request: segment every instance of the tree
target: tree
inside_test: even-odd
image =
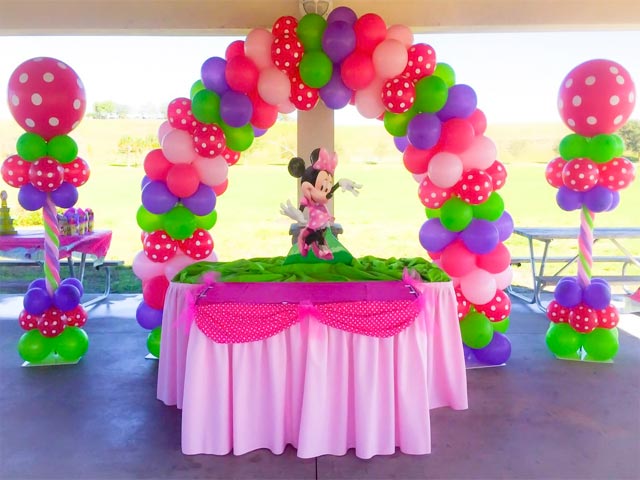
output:
[[[618,131],[618,135],[622,138],[625,143],[627,150],[635,154],[636,158],[640,157],[640,120],[630,120]]]
[[[109,101],[95,102],[94,105],[94,118],[101,119],[114,118],[117,110],[116,105],[113,101],[107,100]]]

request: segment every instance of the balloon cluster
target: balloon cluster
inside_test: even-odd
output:
[[[558,189],[556,200],[560,208],[567,211],[581,210],[581,227],[579,239],[578,277],[564,277],[556,287],[553,300],[548,306],[547,315],[551,323],[546,336],[546,344],[555,355],[563,357],[576,357],[582,349],[592,360],[607,361],[614,357],[618,349],[617,325],[619,318],[616,307],[611,304],[611,289],[605,280],[591,277],[591,250],[594,213],[610,211],[616,208],[620,200],[619,191],[629,186],[635,175],[633,163],[621,156],[624,150],[623,140],[613,132],[622,127],[632,113],[635,103],[635,89],[631,77],[621,65],[609,60],[599,59],[585,62],[572,70],[564,79],[559,92],[558,107],[563,121],[573,132],[562,139],[559,150],[561,156],[549,162],[545,174],[548,183]]]
[[[86,183],[90,174],[89,165],[78,156],[78,146],[68,133],[78,125],[84,115],[86,104],[84,87],[79,77],[68,65],[54,58],[38,57],[26,61],[17,67],[10,77],[8,87],[8,104],[14,119],[26,132],[19,137],[16,146],[17,154],[9,156],[2,164],[1,175],[6,183],[19,189],[18,200],[22,207],[30,211],[43,210],[45,229],[45,277],[32,282],[24,298],[24,308],[19,317],[20,324],[27,332],[19,339],[18,350],[23,359],[30,362],[40,362],[53,352],[65,360],[77,361],[88,349],[87,335],[81,328],[87,320],[87,313],[79,303],[84,290],[80,281],[71,277],[60,282],[58,255],[59,231],[54,207],[71,208],[78,200],[78,187]]]

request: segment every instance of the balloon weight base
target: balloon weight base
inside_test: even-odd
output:
[[[46,358],[39,362],[34,362],[24,361],[21,366],[24,367],[43,367],[50,366],[71,365],[79,363],[82,357],[78,359],[73,361],[69,361],[64,359],[55,353],[51,352]]]
[[[587,354],[582,348],[574,354],[565,356],[554,355],[557,359],[562,360],[582,362],[597,363],[610,364],[614,363],[612,359],[601,361],[603,360],[598,360],[594,359]]]
[[[484,368],[488,368],[501,367],[506,366],[506,363],[503,363],[495,365],[483,363],[473,358],[465,358],[465,366],[467,370]]]
[[[152,360],[156,360],[157,362],[158,358],[159,357],[154,356],[154,355],[150,353],[145,356],[145,359]]]

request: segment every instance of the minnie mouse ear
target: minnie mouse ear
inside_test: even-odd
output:
[[[290,160],[288,166],[288,170],[291,176],[297,178],[301,177],[305,170],[305,164],[303,159],[299,157],[295,157]]]
[[[317,148],[313,150],[310,155],[310,161],[312,165],[319,159],[320,149],[321,148]]]

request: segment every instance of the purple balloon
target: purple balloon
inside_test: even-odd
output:
[[[583,196],[583,192],[576,192],[562,185],[559,189],[556,195],[556,202],[560,208],[566,211],[571,211],[579,209],[582,207]]]
[[[429,113],[419,113],[409,122],[407,130],[407,136],[410,143],[417,148],[426,150],[431,148],[437,144],[441,134],[441,122],[437,116]]]
[[[514,228],[514,222],[510,214],[506,211],[504,211],[498,220],[494,221],[494,226],[497,228],[500,242],[504,242],[510,237],[513,232]]]
[[[469,251],[478,254],[485,254],[494,250],[500,241],[498,230],[492,222],[482,219],[473,219],[466,229],[461,232],[460,237],[463,242]]]
[[[173,208],[178,202],[178,197],[172,194],[169,190],[165,182],[161,181],[152,181],[144,187],[142,191],[142,205],[150,212],[156,214],[162,214],[167,212]]]
[[[65,311],[71,310],[78,306],[80,302],[81,294],[79,290],[74,285],[68,284],[61,284],[54,293],[53,303],[58,308],[64,312]]]
[[[319,95],[327,107],[335,110],[340,109],[348,105],[353,93],[354,92],[344,84],[341,77],[340,68],[334,68],[333,71],[332,76],[328,83],[319,89]]]
[[[141,190],[152,181],[149,177],[145,175],[142,179],[141,182]]]
[[[207,215],[215,209],[216,201],[216,195],[212,188],[201,183],[195,193],[189,197],[182,198],[181,201],[183,205],[191,211],[194,215],[201,216]]]
[[[70,277],[61,281],[61,285],[71,285],[78,289],[78,292],[79,290],[81,297],[84,293],[84,288],[81,281],[78,279],[74,277]]]
[[[343,21],[350,25],[354,24],[358,18],[357,14],[353,10],[345,6],[341,6],[336,8],[331,11],[327,18],[327,24],[331,24],[338,21]]]
[[[219,95],[223,94],[229,90],[229,87],[225,77],[226,66],[227,62],[223,58],[217,57],[211,57],[204,62],[201,68],[201,76],[204,86],[208,89],[213,91]]]
[[[253,114],[253,106],[248,96],[243,93],[230,90],[222,94],[220,102],[220,115],[223,121],[229,126],[238,128],[244,126],[250,121]]]
[[[254,133],[254,137],[256,138],[260,137],[265,134],[268,130],[266,129],[262,129],[252,125],[252,126]]]
[[[494,331],[493,337],[490,343],[483,348],[474,350],[474,354],[478,361],[487,365],[499,365],[504,363],[511,357],[511,344],[508,338],[500,332]]]
[[[138,306],[136,312],[136,319],[141,327],[148,330],[152,330],[162,325],[162,310],[155,309],[149,306],[145,302],[141,302]]]
[[[335,63],[340,63],[356,49],[356,36],[352,25],[344,21],[338,20],[327,25],[322,37],[322,49],[331,60]]]
[[[399,151],[400,153],[404,153],[409,143],[409,142],[406,136],[403,136],[399,137],[394,137],[394,143],[396,147]]]
[[[620,201],[620,195],[618,191],[613,191],[612,194],[612,202],[607,211],[611,211],[613,210],[619,205]]]
[[[590,210],[597,213],[601,212],[608,211],[613,201],[613,191],[601,185],[597,185],[588,191],[583,193],[583,197],[584,205]]]
[[[39,278],[34,280],[29,284],[29,285],[27,289],[28,290],[32,288],[40,288],[44,290],[46,290],[46,282],[45,278]]]
[[[448,91],[448,97],[444,106],[437,114],[440,119],[444,121],[454,118],[467,118],[476,110],[477,102],[477,97],[475,92],[470,86],[463,84],[456,85],[453,85]]]
[[[601,310],[607,307],[611,301],[611,291],[609,285],[605,282],[592,282],[582,291],[582,299],[585,304],[590,307],[597,310]]]
[[[424,222],[419,231],[419,240],[424,249],[430,252],[440,252],[450,244],[457,239],[459,233],[450,231],[443,226],[439,218],[433,218]]]
[[[32,315],[41,315],[52,306],[52,300],[47,291],[42,288],[35,287],[28,290],[23,298],[23,305],[25,310]]]
[[[578,305],[582,302],[582,290],[575,277],[566,277],[561,279],[555,288],[554,295],[555,300],[561,305],[567,308],[572,308]]]
[[[43,207],[46,201],[46,193],[41,191],[34,187],[30,182],[20,187],[18,197],[19,204],[26,210],[31,211],[36,211]]]
[[[68,182],[63,182],[56,190],[51,192],[51,197],[55,205],[61,208],[69,208],[74,206],[78,199],[78,192],[76,187],[72,184]]]

